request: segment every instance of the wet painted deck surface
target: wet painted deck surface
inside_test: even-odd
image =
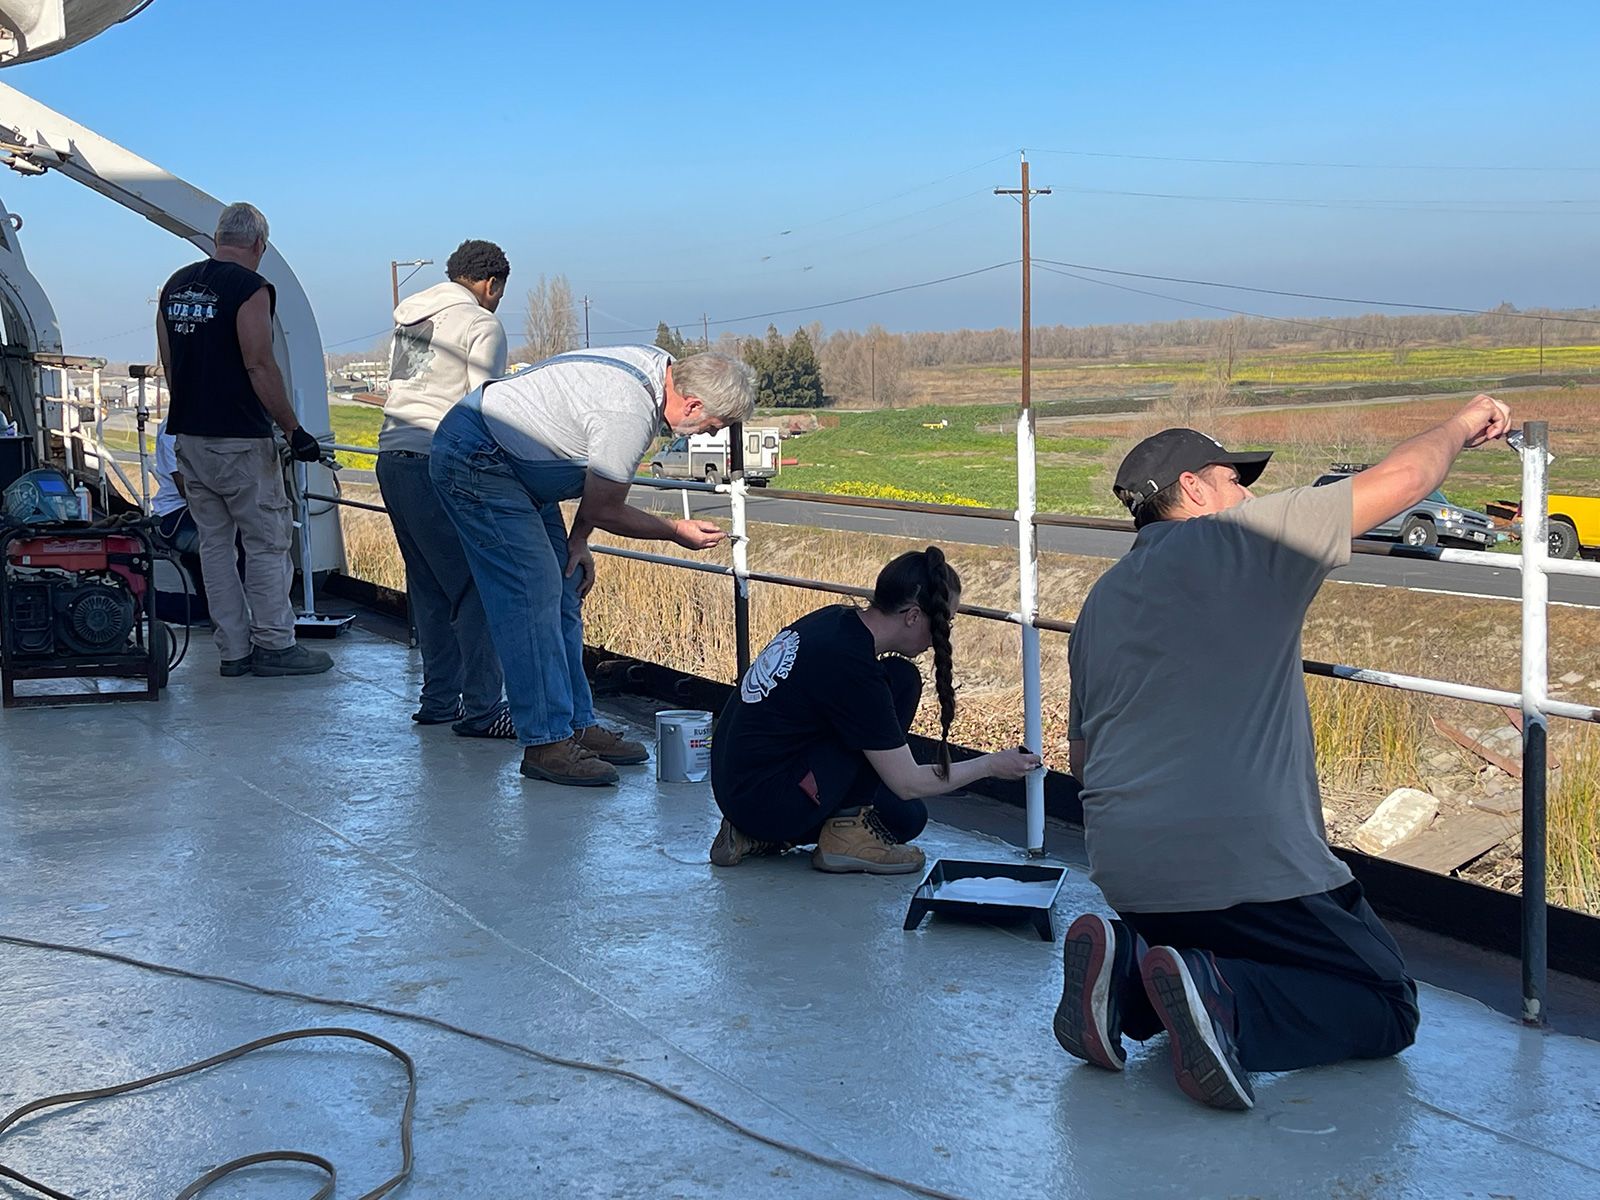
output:
[[[915,880],[821,876],[798,854],[718,872],[705,862],[716,812],[704,785],[656,785],[651,767],[626,768],[619,790],[571,791],[523,782],[513,748],[410,725],[417,662],[404,648],[358,632],[334,644],[336,671],[310,680],[219,679],[212,647],[197,643],[163,702],[0,715],[0,932],[102,948],[188,968],[419,1011],[562,1054],[626,1066],[670,1084],[764,1132],[966,1197],[1566,1197],[1600,1193],[1600,1043],[1529,1030],[1461,995],[1426,987],[1420,1043],[1400,1059],[1258,1078],[1258,1109],[1242,1116],[1201,1110],[1175,1091],[1163,1044],[1136,1051],[1125,1075],[1104,1074],[1066,1058],[1048,1030],[1059,987],[1059,952],[1029,931],[929,920],[913,935],[899,928]],[[420,1063],[416,1175],[400,1196],[834,1197],[897,1194],[754,1143],[635,1084],[562,1070],[410,1024],[273,1000],[73,957],[0,945],[0,1107],[172,1067],[260,1035],[303,1025],[355,1025],[399,1041]],[[210,1164],[253,1150],[286,1145],[325,1153],[341,1166],[340,1196],[357,1196],[395,1169],[402,1073],[375,1051],[332,1044],[278,1050],[137,1096],[33,1121],[0,1144],[0,1159],[83,1197],[167,1197]],[[931,855],[1008,859],[1005,844],[938,825],[925,839]],[[227,1194],[306,1196],[314,1187],[276,1171]],[[1074,872],[1058,905],[1058,931],[1099,896]]]

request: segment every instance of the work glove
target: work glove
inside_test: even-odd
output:
[[[302,427],[298,427],[289,435],[288,442],[292,458],[307,463],[320,461],[322,453],[321,444]]]

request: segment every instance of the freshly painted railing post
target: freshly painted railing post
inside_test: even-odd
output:
[[[1522,832],[1522,901],[1521,926],[1523,1021],[1539,1025],[1546,1021],[1545,1002],[1548,953],[1546,884],[1547,794],[1547,744],[1548,634],[1547,615],[1548,581],[1545,569],[1548,560],[1547,423],[1527,422],[1522,450],[1522,701],[1523,725]]]
[[[732,523],[732,556],[734,572],[734,605],[737,677],[741,679],[750,665],[750,625],[747,503],[748,487],[744,473],[744,426],[737,423],[729,429],[729,446],[730,504]]]

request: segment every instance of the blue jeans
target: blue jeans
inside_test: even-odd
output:
[[[454,719],[458,712],[469,721],[483,720],[499,709],[502,701],[502,674],[486,618],[465,553],[432,483],[427,455],[383,452],[377,456],[376,475],[404,562],[411,609],[423,662],[420,714],[427,720]]]
[[[581,496],[586,471],[583,464],[564,460],[541,462],[512,458],[490,435],[479,412],[458,404],[442,419],[432,444],[429,472],[443,506],[457,530],[486,613],[505,678],[505,691],[520,744],[525,746],[558,743],[595,723],[592,695],[583,666],[583,633],[578,588],[581,572],[564,579],[568,537],[559,502]]]

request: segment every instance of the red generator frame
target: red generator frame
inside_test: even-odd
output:
[[[56,525],[21,525],[0,529],[0,700],[5,708],[110,702],[129,699],[158,700],[168,678],[168,631],[153,615],[155,547],[147,530],[134,524],[111,531]],[[135,603],[131,646],[122,651],[88,654],[54,645],[48,650],[19,648],[13,620],[19,589],[38,585],[30,576],[39,569],[75,575],[83,572],[119,576]],[[61,694],[17,695],[15,683],[24,680],[100,677],[140,679],[146,683],[145,689]]]

